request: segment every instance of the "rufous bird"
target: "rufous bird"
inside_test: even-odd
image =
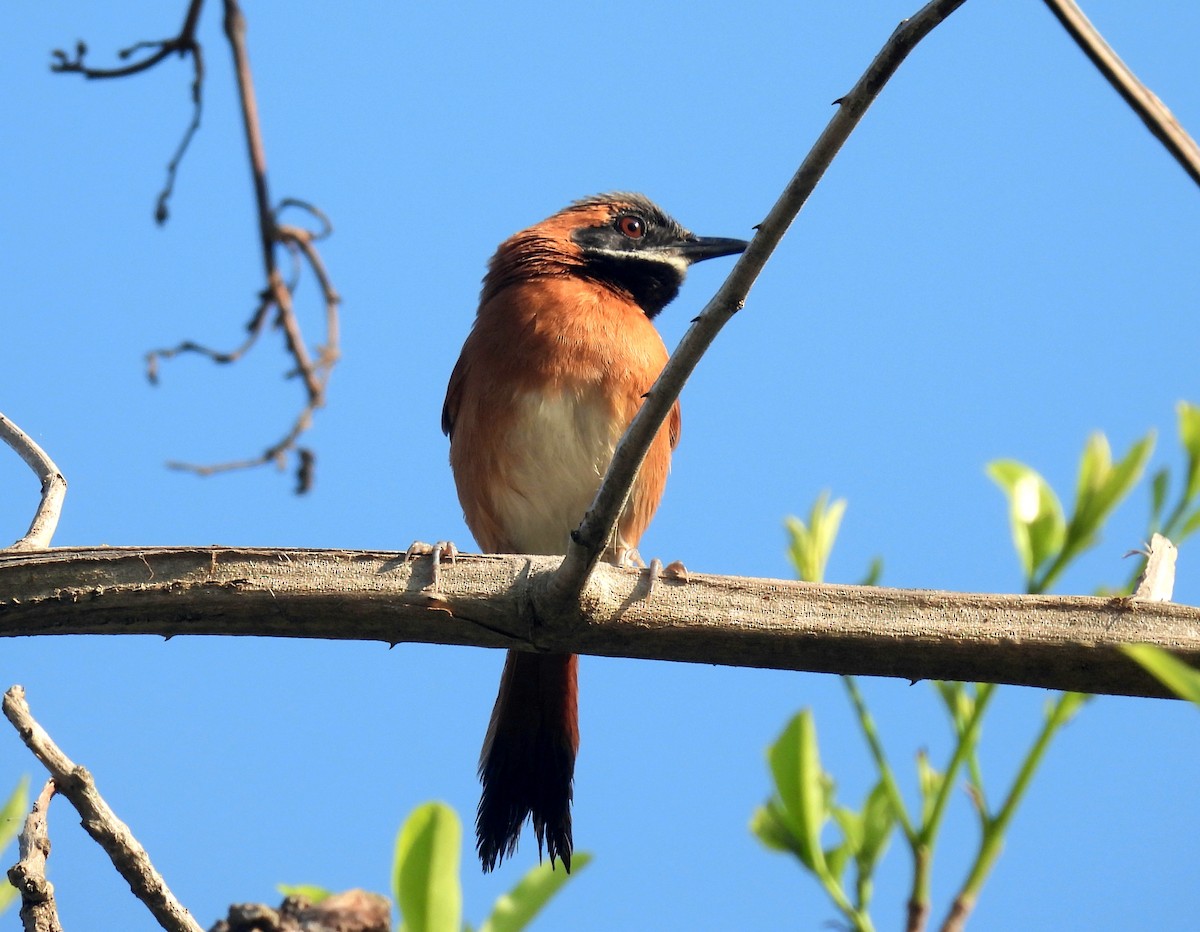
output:
[[[651,320],[676,296],[691,263],[744,251],[745,240],[696,237],[641,194],[614,193],[585,198],[503,242],[489,263],[476,318],[450,379],[441,424],[450,441],[450,460],[467,525],[484,552],[562,554],[593,500],[617,444],[667,360],[668,352]],[[569,871],[573,846],[570,805],[578,741],[576,656],[509,650],[478,766],[483,789],[476,820],[478,854],[486,872],[514,853],[524,821],[531,817],[539,848]],[[671,454],[680,434],[680,408],[677,401],[646,456],[604,559],[623,564],[631,558],[664,492]]]

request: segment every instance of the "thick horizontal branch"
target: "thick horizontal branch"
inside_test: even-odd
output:
[[[61,549],[0,554],[0,636],[115,634],[266,636],[442,643],[837,673],[1006,683],[1098,693],[1162,696],[1165,690],[1117,650],[1120,643],[1147,642],[1171,650],[1194,664],[1200,663],[1200,609],[1176,604],[1082,597],[995,595],[831,585],[693,574],[689,581],[661,580],[647,599],[645,573],[601,564],[584,593],[580,610],[552,616],[549,584],[560,558],[467,554],[442,570],[440,592],[429,593],[430,560],[407,563],[401,553],[327,550],[284,550],[210,547]]]

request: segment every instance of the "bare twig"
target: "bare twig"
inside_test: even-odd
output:
[[[199,354],[220,365],[236,362],[253,347],[269,322],[283,333],[287,348],[295,364],[288,377],[297,377],[304,386],[305,404],[284,436],[256,457],[209,465],[170,462],[169,467],[206,475],[274,463],[285,466],[290,453],[296,456],[297,493],[307,491],[312,487],[315,457],[311,450],[298,446],[299,437],[312,426],[314,412],[324,405],[328,378],[339,357],[338,295],[315,244],[333,231],[328,217],[311,203],[288,198],[272,209],[269,194],[265,153],[247,48],[245,18],[237,0],[224,0],[224,29],[231,48],[248,151],[258,222],[259,242],[266,282],[248,325],[246,339],[232,351],[217,350],[188,339],[170,348],[156,349],[146,355],[146,373],[152,383],[158,382],[160,362],[182,354]],[[56,49],[54,71],[78,73],[90,78],[120,78],[144,72],[172,54],[191,55],[196,73],[192,85],[193,117],[168,167],[167,181],[157,201],[156,220],[164,223],[180,162],[200,124],[205,59],[194,35],[203,0],[191,0],[179,35],[171,39],[137,43],[119,53],[122,59],[147,50],[150,54],[125,68],[97,69],[85,66],[86,46],[80,42],[73,58]],[[314,273],[324,297],[326,339],[312,354],[292,305],[296,281],[285,281],[276,262],[276,247],[282,247]],[[318,221],[317,231],[279,223],[279,214],[287,208],[301,208]]]
[[[191,0],[185,15],[185,19],[178,36],[163,40],[140,41],[118,53],[118,58],[127,59],[137,52],[147,49],[154,49],[153,54],[144,59],[119,68],[101,69],[87,67],[83,62],[88,50],[84,42],[77,43],[74,58],[69,57],[64,51],[57,49],[52,52],[55,61],[50,70],[60,73],[78,73],[89,79],[103,79],[127,77],[150,69],[174,53],[184,56],[193,52],[196,47],[195,32],[203,0]]]
[[[315,244],[333,230],[327,217],[310,203],[290,198],[271,208],[264,147],[246,41],[246,21],[237,0],[224,0],[224,29],[232,51],[246,138],[259,226],[259,237],[266,283],[259,306],[249,326],[250,335],[244,344],[231,353],[220,353],[187,341],[173,350],[158,350],[147,357],[149,373],[153,379],[157,373],[157,360],[183,352],[199,352],[220,363],[235,361],[254,344],[271,309],[275,310],[273,325],[282,330],[295,367],[290,375],[300,378],[305,388],[306,403],[285,436],[257,457],[208,465],[172,461],[167,466],[204,476],[273,463],[284,465],[290,452],[297,453],[296,490],[299,495],[312,488],[315,456],[311,450],[298,446],[299,437],[310,428],[316,410],[325,404],[325,392],[330,374],[339,356],[338,297]],[[293,306],[293,288],[284,279],[277,265],[275,247],[279,244],[302,255],[318,279],[324,297],[326,313],[326,342],[318,348],[315,360],[311,355]],[[288,207],[301,207],[321,221],[321,230],[314,232],[277,222],[279,213]]]
[[[22,901],[20,915],[25,932],[63,932],[57,913],[53,886],[46,877],[46,864],[50,851],[47,823],[47,813],[50,800],[56,789],[54,781],[49,779],[34,803],[19,838],[19,862],[7,872],[9,880],[18,891]]]
[[[568,552],[551,586],[557,597],[569,600],[578,597],[610,540],[647,450],[694,368],[722,328],[742,306],[758,274],[849,135],[908,54],[930,32],[966,0],[934,0],[899,25],[851,91],[835,103],[841,105],[797,171],[726,280],[688,330],[617,447],[602,485],[580,527],[573,533]]]
[[[230,548],[95,548],[0,554],[0,637],[81,634],[269,636],[465,645],[767,668],[973,682],[995,682],[1097,693],[1166,696],[1170,691],[1123,653],[1120,644],[1154,643],[1193,664],[1200,663],[1200,608],[1167,603],[1088,597],[994,595],[810,584],[791,581],[692,574],[688,584],[663,579],[651,600],[645,598],[646,580],[637,571],[601,564],[582,604],[556,610],[545,590],[561,558],[459,554],[452,573],[442,573],[438,592],[430,592],[431,560],[407,561],[403,552]]]
[[[155,219],[159,225],[165,224],[169,217],[169,202],[172,195],[178,170],[194,136],[199,129],[202,115],[202,96],[204,77],[204,63],[202,47],[196,42],[191,51],[194,70],[194,75],[191,92],[193,107],[192,118],[167,167],[167,178],[156,202]]]
[[[252,468],[272,463],[282,470],[287,466],[287,454],[294,450],[298,458],[296,473],[297,483],[296,494],[303,494],[311,489],[313,481],[312,471],[315,464],[315,455],[310,449],[297,446],[298,438],[310,428],[313,411],[312,406],[305,406],[287,434],[257,457],[215,464],[197,464],[178,461],[168,461],[166,465],[171,469],[189,472],[202,476],[208,476],[230,471]]]
[[[270,295],[263,294],[255,312],[247,326],[248,336],[242,344],[230,351],[218,351],[190,340],[182,342],[174,347],[154,350],[146,354],[146,374],[152,384],[158,384],[160,359],[170,359],[178,355],[193,353],[205,356],[213,362],[221,364],[229,364],[237,361],[255,344],[263,329],[272,303]]]
[[[81,41],[77,43],[74,58],[69,57],[61,48],[51,52],[56,61],[51,66],[52,71],[60,73],[77,73],[88,79],[107,79],[128,77],[148,70],[172,55],[192,56],[194,75],[191,91],[193,116],[167,168],[167,180],[156,201],[155,218],[160,225],[168,219],[168,203],[172,193],[178,168],[200,124],[202,111],[202,91],[204,72],[202,49],[195,37],[198,20],[204,0],[190,0],[179,35],[165,40],[140,41],[118,53],[118,57],[123,60],[142,50],[153,49],[153,53],[145,58],[123,67],[108,69],[87,67],[84,62],[88,47]]]
[[[1046,5],[1082,50],[1113,87],[1142,120],[1153,135],[1161,142],[1194,182],[1200,185],[1200,148],[1161,100],[1140,81],[1109,45],[1073,0],[1045,0]]]
[[[130,885],[133,892],[147,907],[162,927],[173,932],[201,932],[201,927],[175,898],[153,866],[146,851],[101,797],[89,772],[69,759],[32,716],[20,685],[11,687],[4,695],[3,711],[26,745],[50,772],[57,792],[66,797],[81,815],[83,828],[108,854],[117,870]]]
[[[61,514],[67,486],[65,478],[56,465],[39,445],[0,412],[0,438],[21,456],[39,478],[41,485],[41,500],[27,533],[8,548],[15,550],[31,550],[49,548]]]

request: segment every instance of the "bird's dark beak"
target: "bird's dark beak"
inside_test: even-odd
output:
[[[690,264],[713,258],[742,253],[749,245],[748,241],[731,238],[709,237],[696,237],[679,243],[673,248]]]

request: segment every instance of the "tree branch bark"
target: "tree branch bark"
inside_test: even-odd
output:
[[[1170,110],[1149,88],[1144,85],[1104,39],[1074,0],[1043,0],[1049,9],[1087,57],[1196,184],[1200,184],[1200,148],[1178,121]]]
[[[24,932],[63,932],[56,908],[53,886],[46,877],[46,864],[50,851],[47,821],[48,806],[56,789],[53,779],[49,779],[33,804],[19,837],[19,861],[8,872],[8,879],[20,893],[21,899],[20,915]]]
[[[1200,608],[1127,599],[979,594],[832,585],[694,574],[688,583],[662,579],[648,600],[646,573],[600,564],[578,607],[562,608],[551,588],[559,558],[464,554],[442,572],[439,592],[428,592],[429,562],[405,563],[404,553],[325,550],[286,550],[209,547],[61,549],[0,554],[0,637],[63,634],[238,635],[438,643],[835,673],[992,682],[1117,695],[1168,696],[1164,688],[1120,652],[1117,645],[1130,642],[1154,643],[1200,665]]]

